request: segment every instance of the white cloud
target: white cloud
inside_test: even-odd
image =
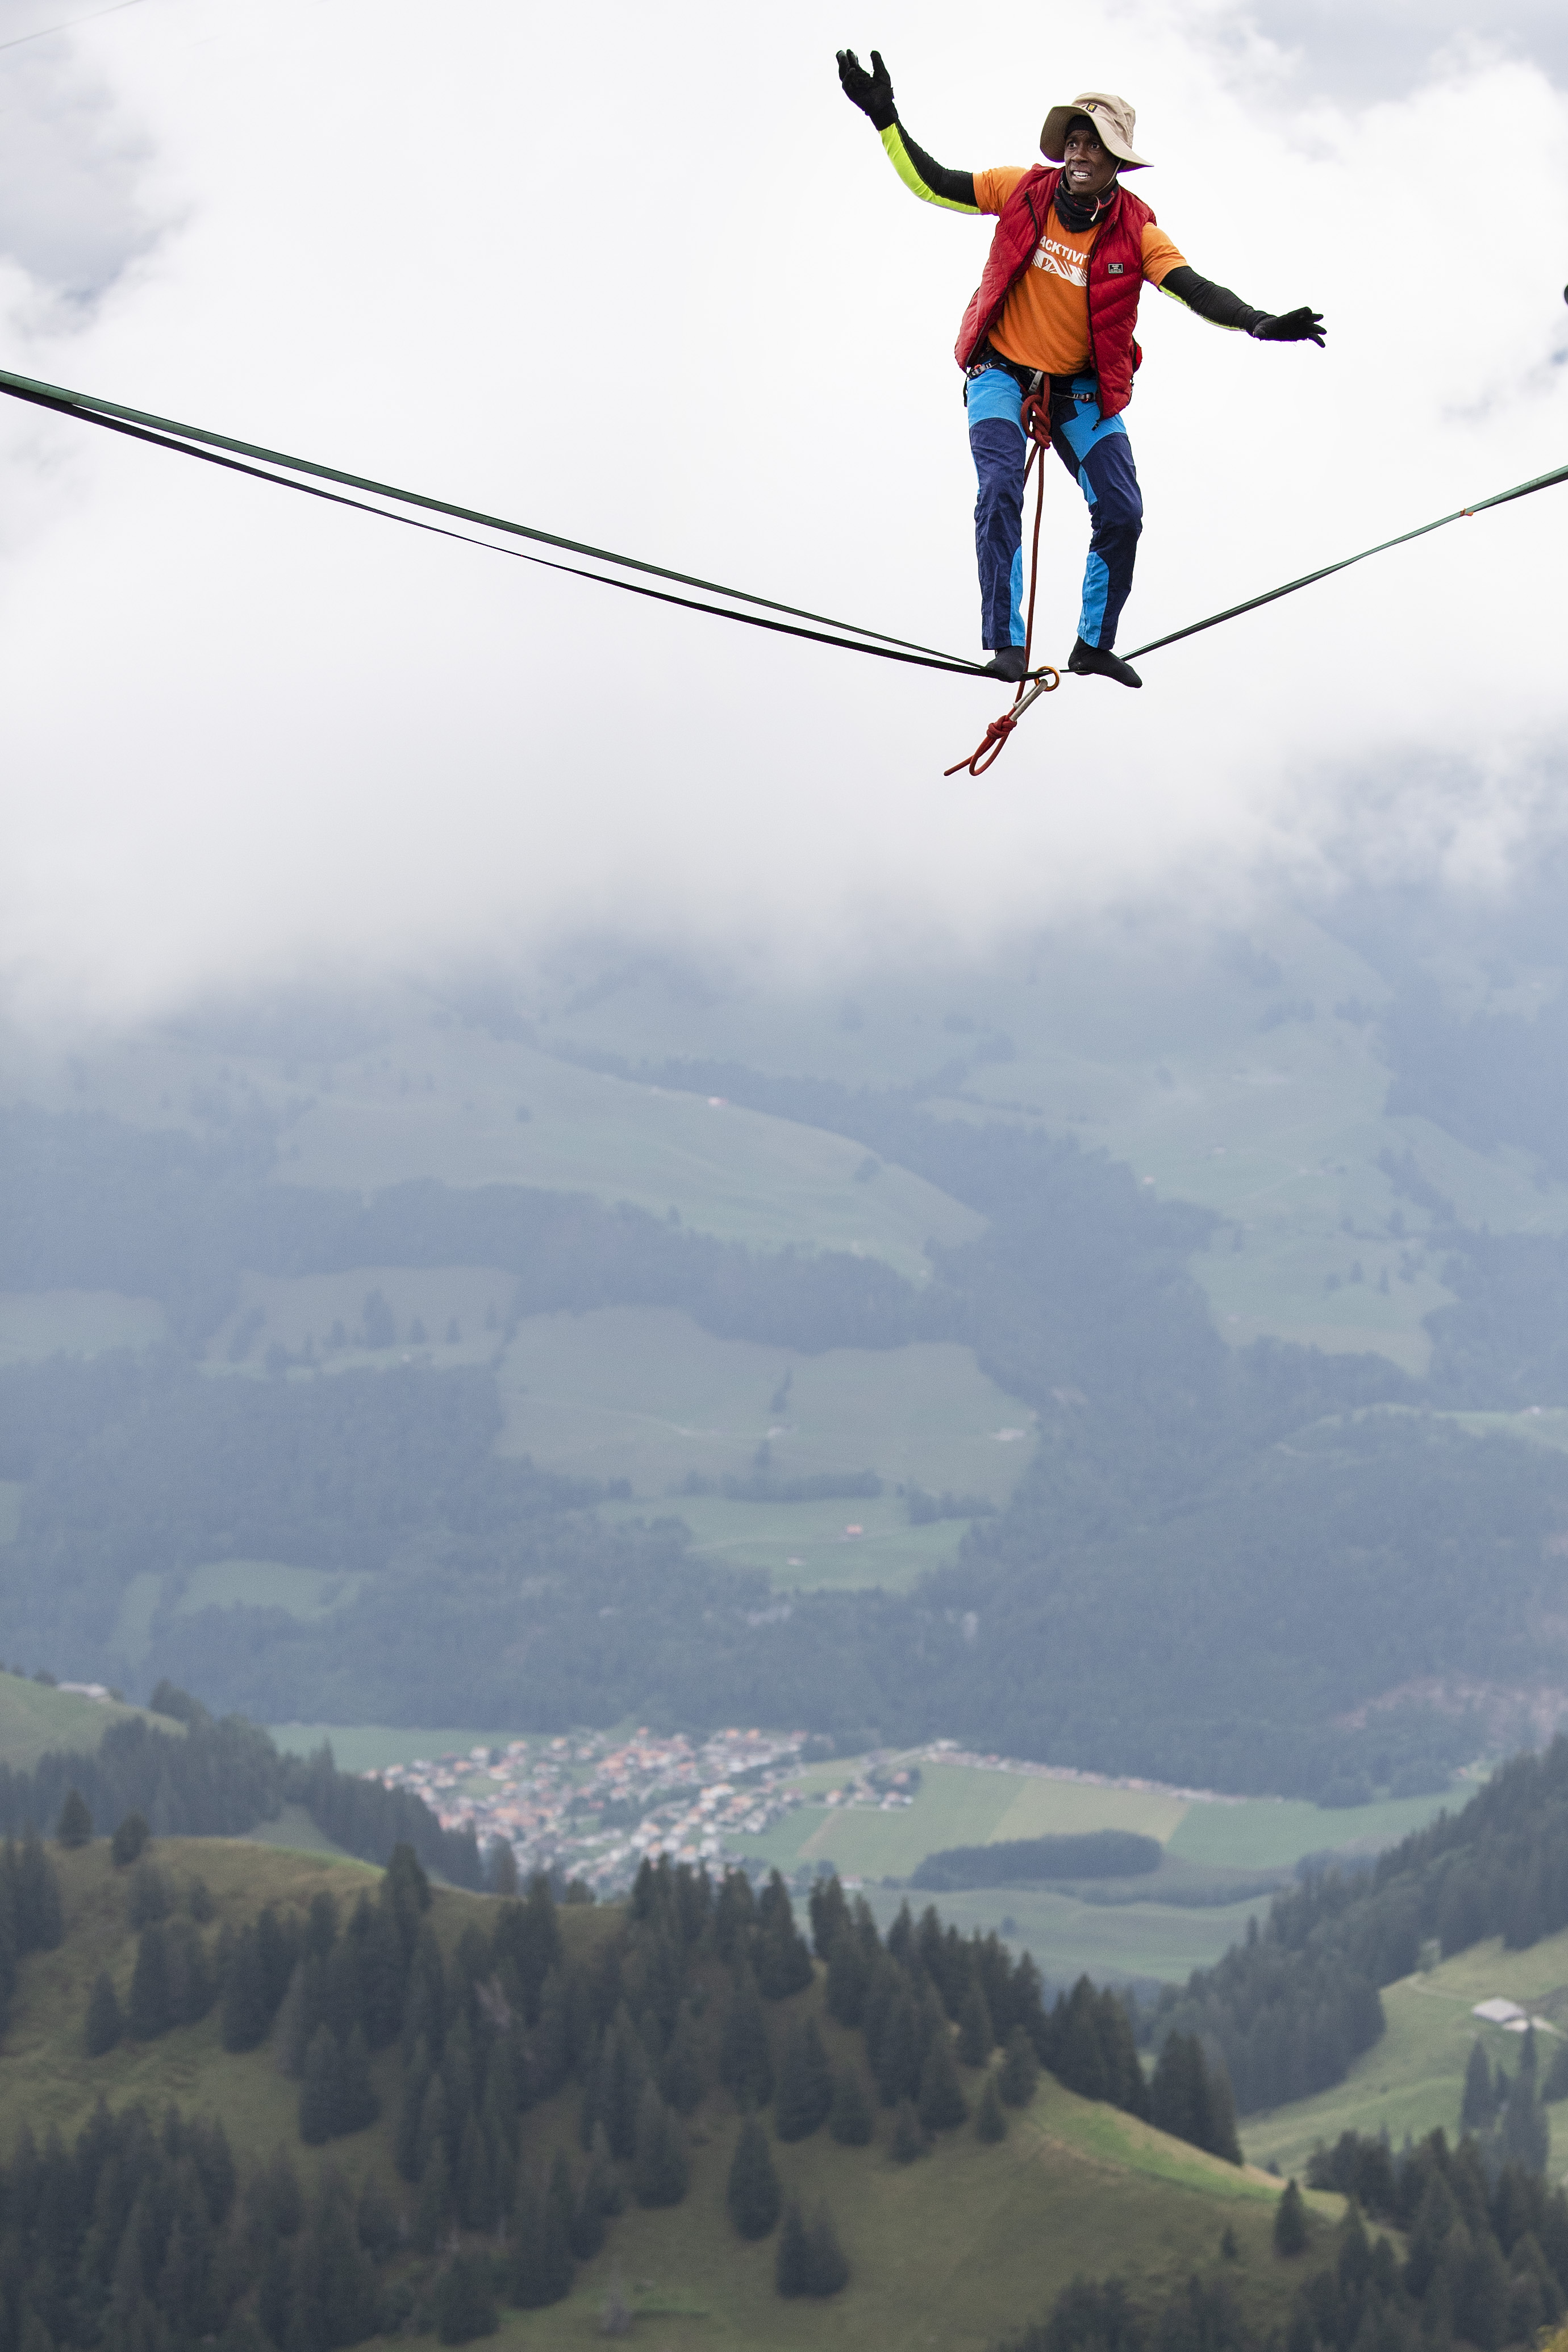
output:
[[[956,941],[1135,894],[1222,899],[1258,868],[1318,869],[1337,855],[1483,873],[1528,838],[1563,717],[1560,491],[1473,521],[1149,661],[1143,694],[1073,680],[1031,715],[989,779],[941,778],[1005,699],[995,690],[765,639],[343,514],[22,411],[0,415],[8,528],[0,548],[0,940],[21,997],[138,1012],[214,979],[419,963],[596,923],[809,961],[938,932]],[[988,231],[913,203],[834,85],[832,49],[863,34],[838,11],[600,10],[593,25],[510,0],[465,0],[437,16],[395,0],[160,0],[80,32],[73,47],[154,144],[144,204],[184,226],[138,251],[70,334],[35,315],[24,278],[0,279],[10,364],[962,650],[976,642],[969,467],[951,341]],[[1330,318],[1328,354],[1228,338],[1151,297],[1131,430],[1150,513],[1127,645],[1563,459],[1563,257],[1534,227],[1563,214],[1568,159],[1563,100],[1529,63],[1458,59],[1413,93],[1359,106],[1297,90],[1288,59],[1221,13],[1130,7],[1065,46],[1057,22],[997,52],[948,9],[904,0],[876,26],[913,131],[946,162],[1027,161],[1046,100],[1091,82],[1129,91],[1156,168],[1140,184],[1195,265],[1264,305],[1314,301]],[[1086,525],[1059,468],[1047,484],[1044,643],[1069,646]],[[1476,176],[1476,125],[1505,121],[1518,142],[1494,203]]]

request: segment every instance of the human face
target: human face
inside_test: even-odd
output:
[[[1105,149],[1087,118],[1079,118],[1069,126],[1064,144],[1064,173],[1068,191],[1075,195],[1093,197],[1102,194],[1114,179],[1118,166],[1117,159]]]

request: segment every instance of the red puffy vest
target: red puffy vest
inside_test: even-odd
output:
[[[1107,417],[1123,409],[1131,399],[1133,372],[1142,358],[1133,334],[1142,281],[1142,229],[1155,216],[1148,205],[1121,187],[1090,251],[1088,271],[1088,303],[1091,371],[1099,377],[1100,413]],[[954,352],[960,367],[967,368],[1002,312],[1008,294],[1028,267],[1046,228],[1061,170],[1034,165],[1020,180],[1000,213],[981,283],[965,310]]]

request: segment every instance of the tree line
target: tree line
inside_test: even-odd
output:
[[[484,1883],[484,1865],[473,1832],[447,1832],[421,1798],[336,1769],[328,1746],[307,1759],[280,1753],[266,1730],[236,1716],[215,1719],[199,1703],[165,1682],[153,1694],[152,1711],[169,1719],[167,1733],[140,1717],[111,1723],[93,1753],[46,1753],[30,1770],[0,1763],[0,1832],[9,1836],[52,1826],[74,1790],[90,1820],[108,1824],[137,1815],[156,1836],[243,1836],[289,1801],[303,1805],[328,1837],[359,1858],[384,1864],[401,1843],[451,1884],[477,1888]]]
[[[1250,1921],[1247,1936],[1215,1965],[1161,1995],[1155,2021],[1197,2032],[1223,2053],[1242,2114],[1273,2107],[1331,2086],[1384,2030],[1379,1989],[1415,1971],[1428,1946],[1447,1958],[1494,1935],[1517,1950],[1568,1925],[1568,1739],[1559,1736],[1544,1751],[1511,1759],[1455,1814],[1447,1813],[1382,1854],[1370,1870],[1349,1874],[1330,1868],[1275,1897],[1263,1927]]]

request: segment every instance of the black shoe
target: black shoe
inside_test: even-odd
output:
[[[1102,675],[1127,688],[1141,688],[1142,681],[1138,673],[1111,651],[1089,646],[1079,637],[1076,642],[1067,665],[1070,673],[1080,675]]]
[[[1020,683],[1026,675],[1025,648],[1010,646],[994,651],[981,673],[1011,683]]]

